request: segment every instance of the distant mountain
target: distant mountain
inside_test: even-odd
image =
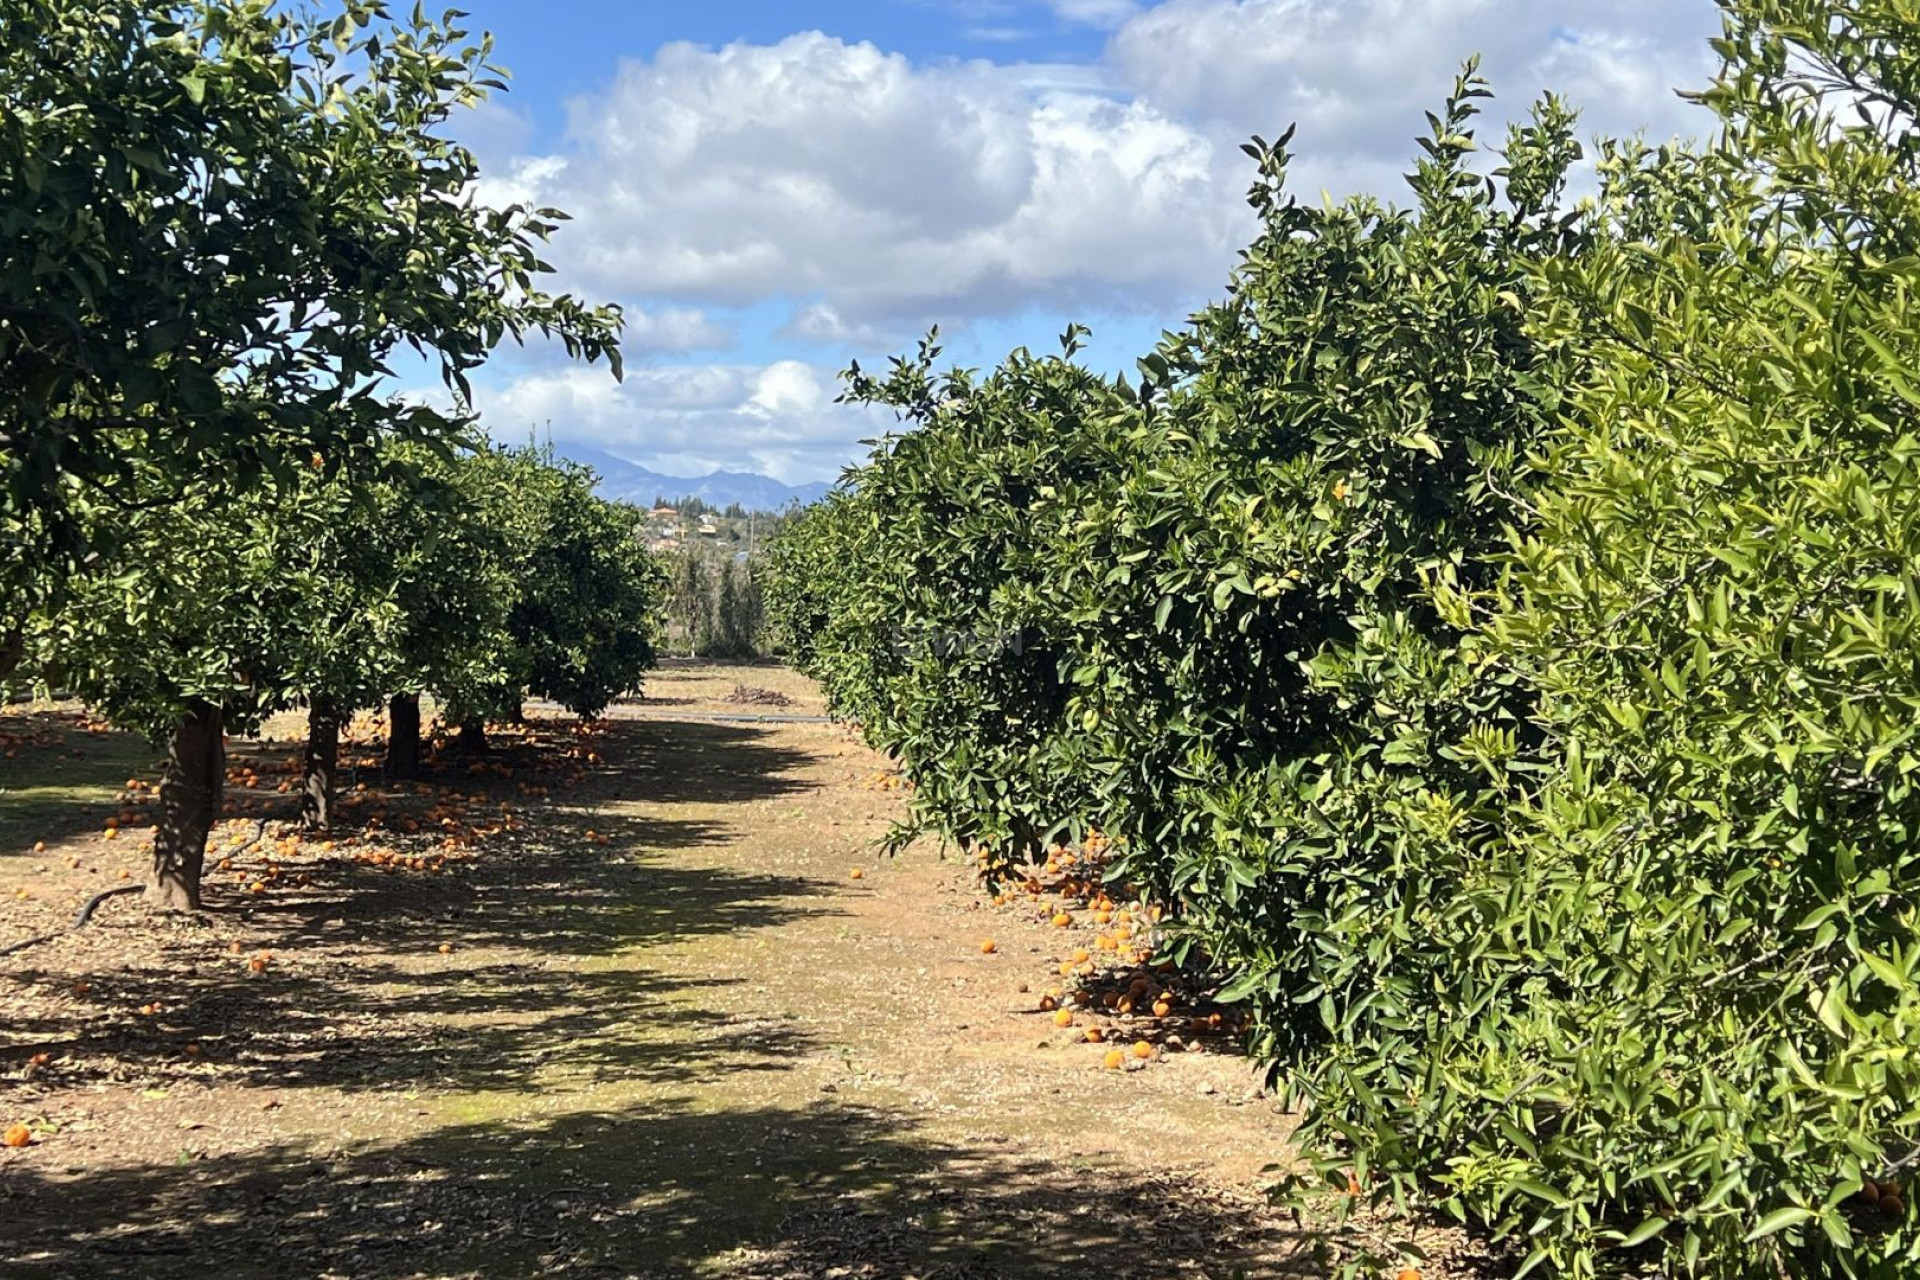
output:
[[[760,474],[722,471],[691,478],[665,475],[623,460],[593,448],[556,442],[555,449],[564,457],[592,467],[600,476],[599,492],[604,497],[650,507],[656,499],[697,498],[720,509],[736,503],[748,511],[779,512],[796,502],[806,506],[825,496],[832,486],[824,481],[792,487]]]

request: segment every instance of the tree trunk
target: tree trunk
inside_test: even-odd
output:
[[[201,878],[208,835],[219,811],[224,782],[225,760],[223,716],[220,706],[196,701],[173,732],[159,790],[159,816],[154,843],[152,872],[146,890],[155,909],[166,911],[193,911],[201,907]]]
[[[474,719],[462,721],[459,726],[456,743],[459,750],[465,753],[478,754],[486,752],[489,747],[484,722]]]
[[[391,780],[411,780],[419,777],[421,754],[421,711],[417,693],[394,696],[389,703],[389,739],[385,762],[385,776]]]
[[[309,707],[308,736],[304,754],[301,817],[303,827],[310,831],[327,830],[330,826],[335,789],[342,716],[338,707],[327,699],[315,698]]]

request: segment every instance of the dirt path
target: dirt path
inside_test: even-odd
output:
[[[1257,1197],[1262,1167],[1285,1157],[1287,1120],[1254,1094],[1248,1064],[1224,1053],[1166,1050],[1138,1071],[1103,1070],[1103,1050],[1037,1007],[1064,951],[1090,943],[1091,928],[1054,929],[1039,911],[992,908],[963,867],[920,849],[889,862],[870,852],[900,800],[873,785],[878,759],[826,724],[718,722],[697,718],[743,710],[724,698],[743,679],[792,699],[746,712],[817,715],[813,690],[785,671],[674,668],[652,682],[650,703],[574,746],[573,783],[542,802],[528,772],[461,797],[381,798],[388,821],[506,825],[435,873],[432,850],[397,869],[361,845],[288,852],[271,874],[240,865],[205,921],[162,928],[122,898],[88,930],[0,962],[0,1120],[31,1120],[37,1141],[0,1155],[0,1272],[10,1276],[1041,1276],[1322,1275],[1301,1241]],[[0,944],[59,921],[139,858],[130,841],[101,842],[95,817],[60,830],[42,853],[0,847]],[[127,744],[103,738],[90,750],[122,767]]]

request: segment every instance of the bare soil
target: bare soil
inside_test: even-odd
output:
[[[1100,1012],[1061,1028],[1040,1004],[1063,959],[1097,932],[1084,912],[1059,929],[1048,905],[995,906],[968,867],[921,846],[889,861],[873,845],[903,806],[879,758],[831,724],[719,722],[743,688],[799,717],[823,712],[816,689],[782,668],[672,664],[649,683],[649,697],[590,729],[538,716],[478,762],[443,749],[426,785],[385,787],[372,767],[375,725],[360,724],[344,825],[325,840],[285,838],[298,798],[280,790],[299,725],[291,719],[234,748],[238,785],[217,840],[205,913],[161,918],[132,896],[107,901],[91,925],[0,960],[0,1125],[28,1124],[32,1145],[0,1152],[0,1274],[19,1277],[514,1277],[540,1275],[774,1277],[1319,1276],[1318,1234],[1268,1206],[1263,1191],[1289,1159],[1289,1123],[1224,1037],[1177,1033],[1181,1023]],[[143,789],[156,779],[153,748],[62,708],[0,712],[0,945],[63,928],[86,898],[142,871]],[[1153,1053],[1126,1071],[1107,1070],[1086,1026]]]

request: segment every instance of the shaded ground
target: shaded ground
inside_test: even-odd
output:
[[[665,720],[758,705],[817,715],[816,691],[783,669],[671,666],[655,678],[648,698],[589,735],[543,720],[481,765],[447,758],[433,788],[367,789],[337,840],[255,848],[217,876],[204,919],[165,923],[116,898],[91,927],[0,962],[0,1123],[29,1122],[34,1145],[0,1154],[7,1276],[1054,1276],[1095,1268],[1110,1276],[1321,1276],[1310,1239],[1261,1203],[1262,1168],[1285,1156],[1288,1121],[1256,1093],[1247,1063],[1212,1046],[1168,1048],[1129,1071],[1103,1070],[1103,1050],[1038,1007],[1059,960],[1089,931],[1051,927],[1044,911],[992,909],[963,867],[921,850],[885,863],[870,848],[899,805],[874,756],[833,726]],[[140,865],[138,809],[116,799],[129,778],[151,778],[152,750],[53,715],[0,717],[20,745],[0,766],[0,944],[62,925],[83,898]],[[238,820],[292,812],[271,772],[284,747],[244,746],[260,776]],[[119,838],[102,837],[106,818],[132,814]],[[254,830],[236,820],[223,847]]]

